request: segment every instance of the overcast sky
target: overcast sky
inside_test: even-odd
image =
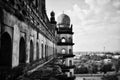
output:
[[[52,10],[56,13],[56,17],[58,17],[64,10],[64,13],[70,16],[71,20],[71,24],[73,24],[74,33],[75,33],[73,37],[74,37],[73,39],[75,44],[74,47],[74,51],[103,51],[104,46],[105,48],[105,50],[108,51],[120,51],[120,0],[46,0],[46,8],[48,15]]]

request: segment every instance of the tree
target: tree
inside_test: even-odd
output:
[[[75,68],[75,74],[84,74],[88,73],[88,71],[87,67],[83,66],[79,67],[81,68]]]
[[[104,75],[106,76],[102,76],[101,80],[118,80],[118,77],[115,75]]]
[[[116,59],[115,68],[116,72],[118,72],[120,68],[120,59],[118,59],[117,61]]]
[[[109,72],[107,71],[112,71],[112,64],[104,64],[102,68],[99,70],[105,73]]]

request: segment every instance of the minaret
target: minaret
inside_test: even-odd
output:
[[[50,22],[51,24],[55,24],[56,26],[55,15],[54,11],[53,10],[50,14],[51,18],[50,16]]]
[[[51,26],[49,26],[49,28],[53,34],[53,35],[56,39],[52,42],[54,42],[53,46],[54,50],[53,48],[54,52],[53,50],[54,55],[54,57],[57,49],[56,45],[57,41],[56,38],[57,40],[56,36],[57,37],[56,27],[56,23],[57,23],[55,19],[55,14],[53,10],[50,14],[50,22]]]
[[[63,13],[64,14],[62,14],[58,17],[58,21],[56,22],[58,23],[57,26],[58,26],[57,29],[58,39],[59,37],[57,45],[57,53],[61,55],[63,62],[61,66],[62,70],[67,76],[67,80],[74,80],[75,78],[74,73],[74,69],[75,65],[74,67],[73,56],[74,58],[73,51],[73,47],[74,43],[73,42],[73,38],[72,25],[70,25],[70,20],[69,16]]]

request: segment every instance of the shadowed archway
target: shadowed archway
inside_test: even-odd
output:
[[[37,42],[36,46],[36,50],[37,56],[37,61],[39,58],[39,44]]]
[[[25,41],[23,37],[20,39],[19,48],[19,64],[23,64],[26,63],[26,52]]]
[[[43,60],[43,44],[41,44],[41,57]]]
[[[32,39],[30,42],[30,62],[32,62],[34,57],[34,49]]]
[[[6,31],[1,37],[1,47],[0,60],[0,67],[9,68],[13,67],[12,66],[12,41],[10,36]]]

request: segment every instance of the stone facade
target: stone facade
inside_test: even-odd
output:
[[[70,25],[70,19],[68,15],[63,14],[59,17],[58,24],[57,23],[55,20],[55,13],[52,11],[50,15],[51,17],[49,21],[47,14],[46,15],[45,0],[0,0],[0,80],[16,80],[16,78],[20,75],[21,75],[29,70],[34,69],[36,66],[41,65],[47,62],[48,62],[58,54],[61,53],[65,56],[62,57],[67,58],[63,61],[65,61],[65,67],[63,63],[63,66],[68,69],[65,73],[66,74],[68,78],[67,80],[72,80],[74,79],[74,75],[73,56],[73,46],[74,44],[72,38],[73,38],[72,35],[73,34],[72,29],[72,25]],[[4,79],[7,77],[9,79]],[[69,73],[68,71],[69,69]]]
[[[55,53],[56,49],[56,32],[55,27],[56,29],[56,24],[54,20],[50,21],[47,16],[46,14],[45,5],[45,0],[0,0],[0,53],[0,70],[2,70],[12,69],[20,65],[27,64],[31,64],[39,60],[43,60],[43,59],[47,60],[52,57]],[[54,18],[54,15],[51,17]]]

